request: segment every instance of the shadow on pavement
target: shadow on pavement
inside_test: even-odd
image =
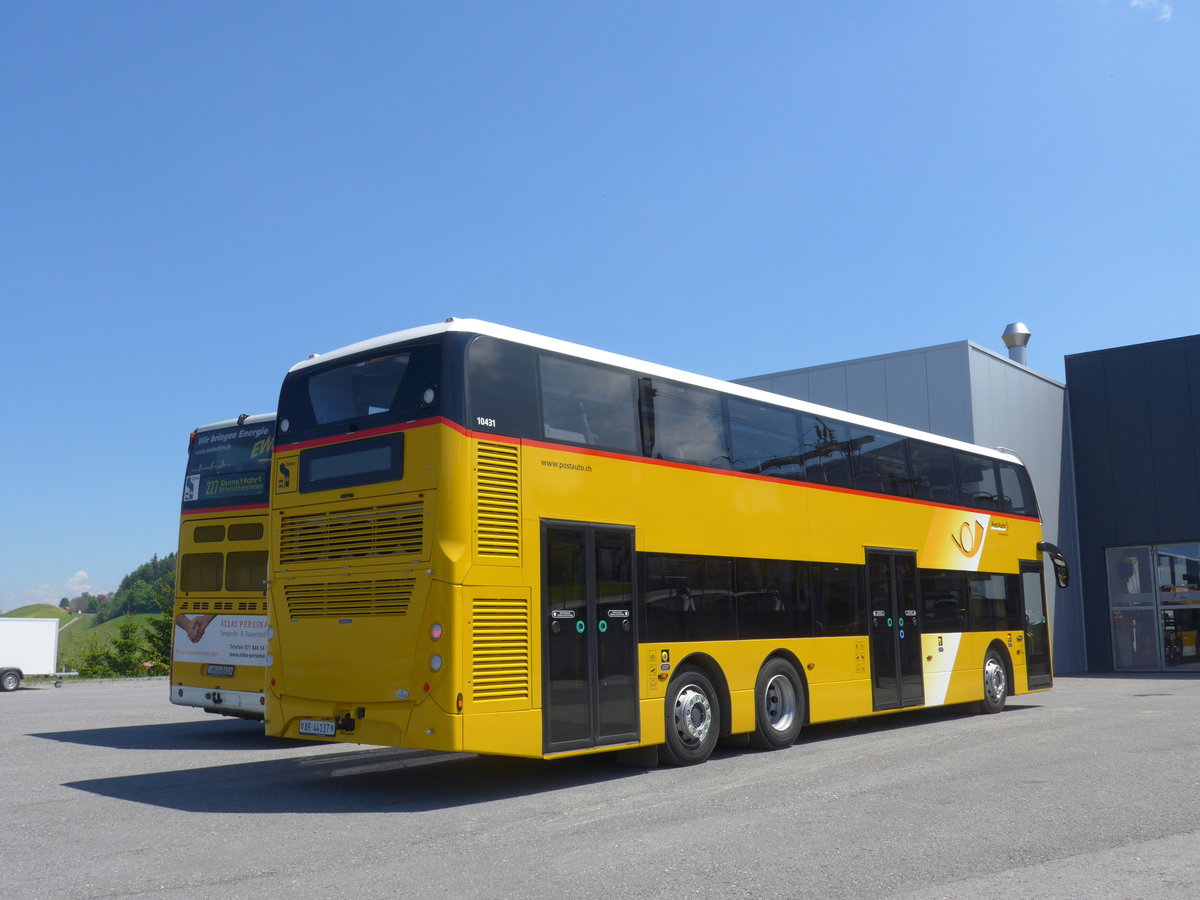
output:
[[[148,774],[67,782],[64,786],[111,798],[188,812],[233,814],[417,812],[458,807],[642,775],[641,770],[620,768],[593,756],[552,762],[395,749],[391,748]]]
[[[346,752],[323,752],[311,756],[67,782],[66,787],[116,799],[188,812],[232,814],[418,812],[458,807],[647,775],[647,770],[616,766],[612,756],[600,755],[548,761],[388,748],[372,748]],[[314,745],[308,742],[284,741],[263,736],[257,722],[203,722],[42,734],[37,737],[122,749],[232,749]],[[959,708],[940,708],[804,728],[798,744],[817,743],[844,737],[918,727],[933,731],[974,715]],[[754,751],[722,745],[713,755],[714,760]],[[1020,714],[1039,705],[1010,703],[1003,715]]]
[[[936,733],[939,723],[950,723],[978,718],[984,720],[992,718],[974,711],[973,704],[961,704],[950,706],[905,710],[893,715],[873,716],[807,726],[802,730],[797,744],[816,743],[856,735],[891,732],[911,728],[920,728]],[[1004,716],[1041,708],[1042,704],[1035,702],[1032,696],[1022,696],[1017,703],[1010,698],[1003,711],[997,715]]]
[[[58,732],[34,733],[29,736],[81,745],[132,750],[166,750],[170,749],[219,750],[254,749],[312,746],[310,742],[267,737],[263,732],[263,723],[258,721],[221,718],[194,722],[128,726]]]

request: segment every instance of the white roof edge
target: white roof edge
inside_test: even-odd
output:
[[[850,424],[878,428],[891,434],[918,439],[1020,463],[1019,459],[1012,454],[931,433],[739,384],[693,373],[477,319],[452,318],[440,323],[396,332],[356,343],[297,363],[288,371],[293,372],[313,365],[415,339],[453,331],[477,333],[615,366],[644,374],[654,375],[762,402],[828,417]]]
[[[494,328],[501,328],[479,320],[450,318],[441,323],[417,327],[391,333],[354,343],[325,353],[315,354],[295,364],[289,369],[289,373],[314,365],[321,364],[347,356],[450,331],[479,331],[483,333],[493,333],[483,328],[460,327],[467,323]]]
[[[276,412],[247,415],[241,424],[246,425],[251,425],[266,422],[273,422],[277,416]],[[194,429],[195,433],[236,426],[239,424],[237,418],[212,423],[200,426]]]

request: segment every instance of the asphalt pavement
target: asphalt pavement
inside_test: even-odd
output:
[[[1200,677],[1059,677],[1052,692],[1014,698],[1000,716],[939,709],[805,729],[795,747],[772,753],[724,747],[699,767],[636,769],[596,757],[549,762],[274,740],[255,723],[218,718],[168,704],[164,679],[29,685],[0,697],[0,891],[5,900],[126,897],[295,898],[887,897],[1192,898],[1200,895],[1200,829],[1191,802],[1200,802]]]

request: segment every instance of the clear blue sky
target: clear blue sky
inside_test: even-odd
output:
[[[0,0],[0,297],[4,343],[0,459],[0,608],[108,589],[152,554],[174,550],[188,431],[201,423],[273,409],[283,372],[306,354],[454,315],[479,317],[724,379],[968,339],[1003,352],[998,334],[1014,319],[1031,326],[1030,365],[1061,379],[1064,354],[1196,333],[1200,9],[1182,0],[1031,0],[801,3],[621,2],[39,2]]]

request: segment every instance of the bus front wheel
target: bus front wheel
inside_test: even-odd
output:
[[[711,681],[698,669],[686,667],[679,671],[671,682],[665,700],[666,741],[659,749],[660,760],[666,764],[676,766],[694,765],[705,761],[715,747],[719,734],[720,713],[719,700]]]
[[[21,675],[18,671],[12,670],[8,670],[0,674],[0,691],[9,692],[17,690],[21,681]]]
[[[767,661],[759,672],[755,688],[755,714],[756,728],[751,737],[752,746],[762,750],[778,750],[791,746],[796,740],[803,724],[804,696],[799,677],[792,665],[783,659],[775,658]]]
[[[999,713],[1004,709],[1009,691],[1007,669],[999,652],[991,648],[986,654],[983,669],[983,698],[979,706],[980,712],[988,714]]]

